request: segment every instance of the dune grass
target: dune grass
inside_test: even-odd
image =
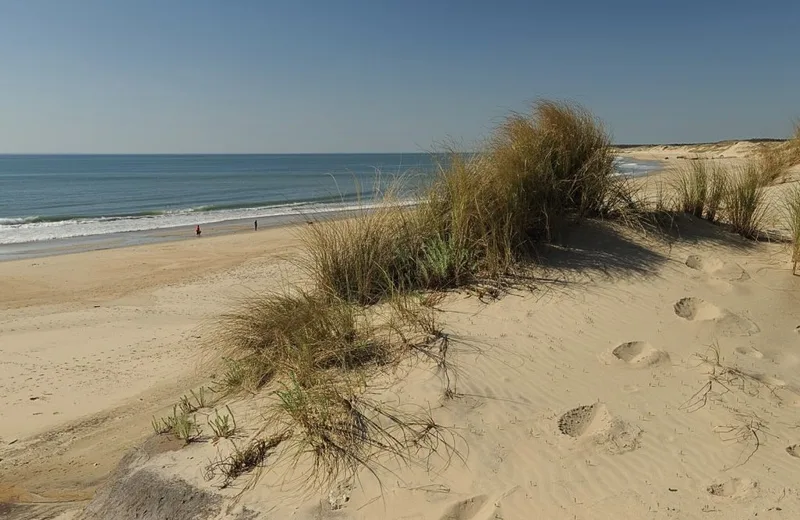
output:
[[[795,185],[786,192],[784,203],[784,207],[792,244],[792,252],[793,274],[796,274],[797,264],[800,260],[800,186]]]
[[[479,154],[448,153],[440,163],[438,173],[413,206],[398,205],[390,190],[379,207],[341,220],[320,221],[300,232],[304,249],[300,263],[313,288],[252,298],[219,320],[211,336],[215,350],[226,360],[217,383],[228,391],[257,390],[269,383],[275,399],[265,415],[272,439],[282,439],[297,456],[312,456],[312,479],[328,481],[343,472],[371,466],[374,452],[388,453],[401,461],[417,452],[454,451],[443,430],[426,413],[408,414],[365,398],[366,383],[375,372],[420,351],[435,362],[447,380],[444,397],[453,395],[447,374],[447,338],[437,323],[432,291],[468,286],[497,285],[514,276],[539,242],[553,240],[564,226],[588,217],[617,217],[635,204],[628,184],[614,173],[610,138],[600,122],[581,106],[541,100],[529,117],[513,113],[497,130]],[[252,466],[229,459],[216,467],[239,469]]]
[[[347,301],[323,291],[310,292],[297,289],[290,292],[273,294],[243,302],[239,309],[220,318],[216,326],[216,347],[224,350],[224,356],[246,375],[235,378],[225,377],[218,382],[227,392],[256,391],[269,384],[273,398],[263,411],[265,440],[257,440],[249,447],[235,449],[230,456],[217,461],[207,468],[210,474],[221,473],[225,486],[242,471],[250,470],[255,463],[242,464],[243,460],[257,459],[247,454],[266,456],[266,451],[253,448],[263,445],[277,446],[270,439],[281,439],[293,460],[293,468],[302,457],[309,457],[311,470],[303,479],[303,485],[321,486],[344,474],[350,476],[361,467],[373,471],[378,455],[389,454],[400,460],[408,460],[427,446],[450,446],[446,432],[428,416],[393,409],[365,398],[369,378],[382,369],[390,369],[414,351],[424,353],[428,359],[443,359],[447,352],[438,347],[446,337],[439,328],[431,298],[398,293],[382,305],[365,306]],[[216,437],[229,436],[236,427],[223,418],[216,420],[212,427]]]
[[[303,265],[317,286],[347,301],[371,305],[388,297],[395,291],[438,290],[489,281],[497,282],[511,273],[537,242],[551,240],[564,224],[584,218],[608,215],[630,201],[614,171],[610,137],[598,120],[582,107],[565,103],[542,101],[534,105],[531,116],[513,114],[499,127],[482,152],[469,156],[451,152],[441,164],[436,177],[413,208],[386,207],[344,221],[322,222],[305,230],[303,239],[307,254]]]
[[[397,461],[424,460],[435,454],[450,456],[456,452],[451,434],[435,422],[427,410],[413,412],[370,399],[362,392],[353,390],[359,386],[341,375],[311,387],[305,387],[294,379],[289,380],[276,392],[279,400],[268,419],[274,428],[292,433],[286,436],[292,458],[292,467],[299,467],[298,461],[306,457],[311,467],[302,474],[303,485],[318,486],[353,478],[358,469],[363,468],[369,471],[380,481],[376,471],[384,458],[389,457]]]
[[[765,187],[769,181],[769,177],[758,162],[750,162],[734,171],[730,177],[724,198],[726,219],[731,226],[733,231],[746,238],[753,239],[758,239],[766,213],[765,194]]]
[[[800,163],[800,123],[796,123],[792,136],[784,142],[772,145],[763,144],[758,150],[755,159],[759,169],[761,170],[766,183],[771,184],[777,182],[786,182],[790,168]]]
[[[689,162],[688,166],[683,167],[678,169],[674,180],[672,186],[675,193],[679,209],[685,213],[691,214],[699,218],[702,217],[706,205],[706,201],[708,190],[708,180],[709,174],[707,161],[698,159]]]
[[[707,179],[708,185],[706,193],[705,212],[705,218],[711,222],[715,222],[722,203],[729,186],[728,185],[729,177],[727,171],[716,163],[712,169]]]
[[[788,151],[790,159],[791,164],[794,165],[800,164],[800,121],[795,123],[794,130],[793,134],[789,142]]]
[[[696,158],[686,165],[678,168],[671,180],[670,186],[673,192],[677,209],[685,213],[714,222],[727,189],[728,174],[716,161],[706,159]]]
[[[335,369],[346,371],[355,370],[368,364],[384,363],[392,353],[387,334],[374,321],[367,309],[324,292],[310,292],[298,289],[292,292],[271,294],[246,300],[233,312],[224,315],[218,320],[214,334],[215,346],[221,350],[229,365],[226,375],[219,381],[226,390],[257,390],[275,377],[291,374],[305,384],[312,385],[320,372]],[[230,376],[231,366],[235,367],[234,378]]]

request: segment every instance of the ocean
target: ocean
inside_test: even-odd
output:
[[[237,220],[271,219],[351,210],[371,204],[375,191],[401,175],[410,193],[430,177],[436,166],[430,154],[303,154],[281,155],[0,155],[0,245],[20,244],[183,227]],[[628,175],[641,175],[659,168],[658,164],[619,158],[616,164],[618,172]]]

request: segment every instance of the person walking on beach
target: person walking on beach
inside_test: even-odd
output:
[[[258,222],[256,219],[254,222],[254,231],[257,231],[258,229]]]
[[[199,223],[196,227],[195,231],[197,236],[200,236],[201,234],[201,229]]]

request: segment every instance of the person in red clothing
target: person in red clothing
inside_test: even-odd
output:
[[[200,225],[197,225],[195,231],[197,236],[200,236],[201,234],[201,230]]]

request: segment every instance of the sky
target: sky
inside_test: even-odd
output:
[[[617,143],[691,142],[787,135],[794,119],[800,115],[800,45],[797,38],[800,4],[795,0],[662,1],[584,0],[524,1],[312,0],[272,1],[266,0],[12,0],[0,3],[0,153],[245,153],[428,152],[447,142],[472,150],[509,111],[526,111],[537,98],[580,102],[604,121]]]

